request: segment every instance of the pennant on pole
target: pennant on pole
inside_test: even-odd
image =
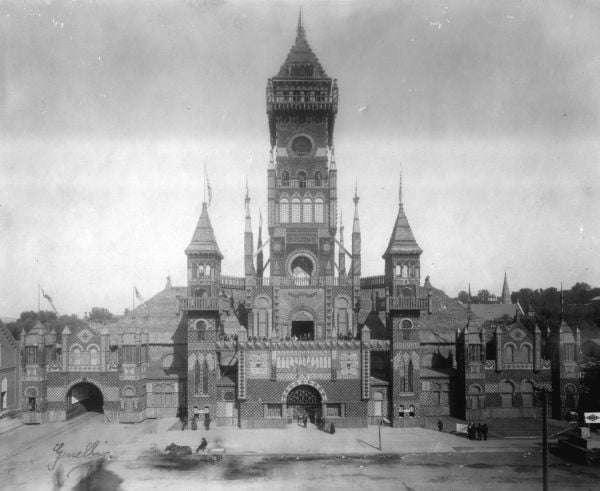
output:
[[[143,301],[143,298],[135,285],[134,286],[134,293],[136,297],[139,301]]]
[[[208,193],[208,206],[210,206],[212,199],[212,190],[208,176],[206,166],[206,161],[204,164],[204,169],[205,179],[206,189]]]
[[[52,298],[41,288],[42,296],[48,301],[52,308],[55,313],[57,313],[57,310],[54,305],[53,302]]]

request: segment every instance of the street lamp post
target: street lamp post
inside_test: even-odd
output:
[[[540,393],[543,407],[542,408],[543,432],[543,451],[542,455],[543,461],[543,491],[548,491],[548,423],[547,400],[547,395],[549,390],[543,387],[536,387],[535,390]]]
[[[380,419],[378,427],[379,439],[379,448],[380,452],[382,450],[381,435],[381,428],[384,420]]]

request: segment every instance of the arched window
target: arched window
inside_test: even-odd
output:
[[[469,389],[469,398],[470,408],[473,409],[478,409],[483,408],[483,404],[480,404],[481,389],[477,386],[471,386]]]
[[[7,391],[8,393],[7,381],[6,377],[3,377],[0,383],[0,410],[6,409],[7,407]]]
[[[281,185],[284,186],[289,186],[289,174],[287,171],[283,171],[281,175]]]
[[[383,416],[383,400],[384,398],[382,392],[376,390],[373,394],[373,416]]]
[[[413,384],[413,364],[411,359],[408,364],[407,373],[407,383],[406,392],[412,392],[414,391]]]
[[[202,393],[207,395],[208,391],[208,382],[209,368],[207,360],[205,358],[203,366],[202,381]]]
[[[395,267],[395,275],[396,277],[400,277],[401,275],[401,267],[398,263]]]
[[[309,197],[305,197],[303,201],[302,212],[302,222],[305,223],[311,223],[312,221],[312,201]]]
[[[322,176],[321,172],[317,171],[315,174],[314,181],[315,179],[315,183],[314,183],[316,187],[320,187],[322,184]]]
[[[197,359],[194,366],[194,389],[196,394],[198,394],[202,393],[202,375],[199,363]]]
[[[514,349],[512,345],[506,345],[504,351],[504,363],[506,363],[510,364],[514,363]]]
[[[401,276],[404,278],[407,278],[408,276],[408,267],[407,265],[403,265],[402,268],[402,272]]]
[[[534,388],[532,382],[526,381],[528,382],[523,382],[521,387],[522,403],[522,407],[533,407],[533,396]]]
[[[306,172],[302,171],[301,170],[298,174],[298,187],[301,188],[306,188]]]
[[[289,202],[287,198],[282,198],[280,201],[280,223],[288,223],[289,221]]]
[[[411,331],[413,327],[413,323],[409,320],[408,319],[404,319],[401,324],[402,332],[402,339],[405,340],[410,340],[411,338]]]
[[[532,362],[531,355],[532,355],[531,351],[531,347],[528,345],[523,345],[521,348],[521,354],[522,362],[525,363],[530,363]]]
[[[81,365],[81,351],[79,348],[75,348],[74,350],[73,348],[73,364],[77,366],[80,365]]]
[[[196,323],[197,341],[201,342],[206,340],[206,335],[207,325],[206,321],[202,320],[200,320]]]
[[[314,221],[317,223],[322,223],[324,220],[324,206],[323,199],[319,197],[315,199],[314,210]]]
[[[100,364],[99,353],[99,351],[95,348],[91,348],[90,351],[90,365],[96,366]]]
[[[506,381],[500,383],[499,389],[500,389],[502,403],[502,407],[513,407],[513,400],[514,388],[513,383]]]
[[[292,199],[291,208],[291,219],[292,223],[300,223],[301,213],[301,203],[299,198],[296,197]]]
[[[124,407],[125,411],[131,412],[135,410],[136,409],[135,398],[135,389],[128,387],[123,390],[123,394],[125,398],[124,401]]]

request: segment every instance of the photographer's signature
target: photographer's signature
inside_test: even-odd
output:
[[[100,441],[97,440],[93,442],[88,442],[83,450],[77,450],[69,451],[64,449],[64,442],[56,443],[53,449],[53,461],[48,466],[48,471],[53,471],[62,459],[93,459],[102,458],[105,460],[110,460],[110,451],[99,451]],[[79,467],[88,463],[86,462],[75,466]]]

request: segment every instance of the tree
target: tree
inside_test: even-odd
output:
[[[99,307],[93,307],[90,312],[89,317],[89,321],[92,322],[103,323],[110,322],[114,320],[114,316],[107,308]]]
[[[488,303],[489,297],[490,297],[490,293],[488,290],[484,289],[483,290],[479,290],[477,294],[477,303],[483,304]]]
[[[466,304],[468,304],[470,299],[469,296],[469,294],[465,291],[460,291],[458,294],[458,299],[461,303]]]

